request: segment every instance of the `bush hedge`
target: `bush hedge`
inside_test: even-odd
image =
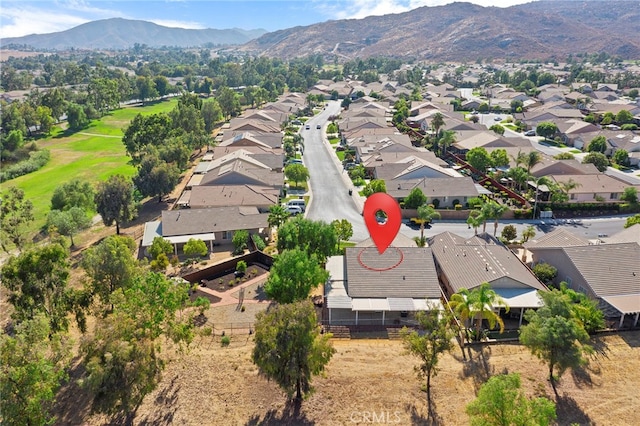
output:
[[[29,153],[29,159],[20,162],[11,166],[4,168],[0,174],[0,182],[4,182],[36,171],[43,167],[50,159],[50,152],[47,150],[40,150]]]

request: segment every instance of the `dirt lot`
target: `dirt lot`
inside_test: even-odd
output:
[[[404,354],[400,341],[378,340],[334,340],[337,352],[329,365],[325,376],[314,379],[316,391],[302,406],[298,413],[286,403],[286,399],[276,385],[259,376],[250,359],[252,344],[249,335],[235,335],[229,348],[221,348],[217,337],[199,341],[188,355],[169,364],[158,389],[146,398],[135,416],[134,424],[157,425],[285,425],[337,425],[374,423],[374,414],[377,423],[410,424],[427,424],[425,395],[413,371],[415,360]],[[558,387],[558,424],[600,424],[631,425],[640,422],[638,387],[640,380],[640,331],[597,338],[600,353],[585,370],[577,373],[566,372]],[[474,349],[472,361],[462,362],[459,350],[443,358],[440,372],[433,382],[433,392],[439,425],[463,425],[469,423],[463,407],[475,397],[476,391],[489,375],[508,371],[521,373],[523,386],[529,395],[554,396],[545,376],[546,368],[524,348],[515,344],[501,344]],[[83,424],[97,425],[108,424],[108,420],[94,416],[83,419]]]

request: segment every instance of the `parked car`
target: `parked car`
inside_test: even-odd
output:
[[[500,121],[503,119],[499,116],[495,116],[497,117],[494,117],[494,121]]]
[[[319,124],[316,126],[316,129],[321,129],[322,126]]]
[[[310,129],[310,125],[308,123],[306,126],[305,124],[305,129],[308,130]]]
[[[289,205],[285,207],[285,210],[290,214],[294,216],[300,214],[304,213],[303,212],[301,208],[297,206],[293,206]]]
[[[297,207],[301,209],[301,212],[305,212],[306,208],[306,204],[304,200],[302,199],[296,199],[292,200],[289,200],[287,204],[287,207]]]
[[[530,130],[526,132],[523,134],[526,136],[536,136],[536,132],[534,130]]]

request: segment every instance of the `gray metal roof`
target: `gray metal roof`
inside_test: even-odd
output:
[[[375,247],[348,247],[345,253],[345,265],[346,287],[348,295],[353,298],[439,298],[441,294],[432,254],[430,248],[408,247],[389,247],[381,256]]]

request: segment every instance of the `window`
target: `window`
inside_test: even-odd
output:
[[[223,240],[227,240],[232,238],[232,235],[230,231],[223,231],[222,234],[222,238]]]
[[[565,281],[569,287],[571,286],[572,282],[572,281],[571,277],[567,276],[565,279]]]
[[[576,195],[577,194],[574,193],[570,194],[570,198],[571,200],[575,200],[576,199]]]
[[[618,195],[620,194],[617,193],[611,193],[610,195],[610,199],[612,200],[616,200],[618,199]]]

